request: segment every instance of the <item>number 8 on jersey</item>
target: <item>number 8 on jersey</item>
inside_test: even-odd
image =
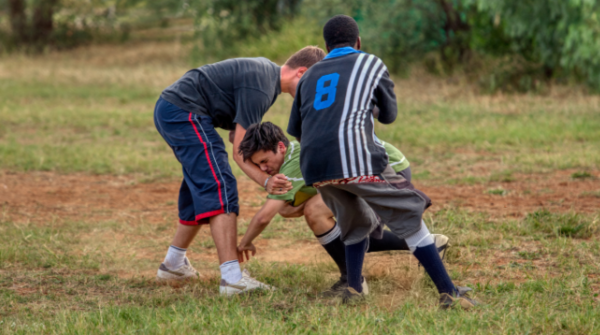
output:
[[[330,107],[334,103],[336,94],[338,81],[340,77],[338,73],[333,73],[322,76],[318,79],[316,87],[316,95],[314,101],[313,106],[315,110],[319,110]],[[324,95],[326,95],[326,99],[322,100]],[[330,85],[325,86],[328,81]]]

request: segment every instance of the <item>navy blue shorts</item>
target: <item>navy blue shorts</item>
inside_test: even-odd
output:
[[[160,97],[156,104],[154,115],[154,119],[157,130],[172,149],[176,157],[182,165],[184,178],[179,192],[179,213],[180,223],[186,225],[195,225],[209,223],[209,218],[224,213],[232,213],[239,214],[237,183],[230,166],[224,142],[214,127],[210,117],[187,112]]]

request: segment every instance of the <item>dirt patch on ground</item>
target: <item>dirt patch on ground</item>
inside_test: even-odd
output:
[[[0,172],[0,216],[13,222],[43,225],[50,220],[69,220],[93,223],[108,220],[133,224],[149,224],[154,226],[177,225],[177,196],[180,182],[175,180],[145,183],[133,176],[100,176],[81,174],[62,175],[48,172],[16,173]],[[519,218],[542,207],[554,212],[597,212],[600,207],[600,179],[595,177],[581,180],[571,180],[572,171],[557,171],[546,175],[515,175],[513,182],[499,182],[473,185],[435,186],[416,183],[418,187],[430,196],[434,203],[431,212],[450,207],[457,207],[476,212],[486,212],[495,218],[510,217]],[[484,264],[494,264],[494,268],[483,268],[480,263],[463,263],[459,260],[454,262],[453,269],[467,272],[469,284],[490,282],[490,271],[501,272],[498,281],[507,280],[518,283],[530,277],[511,269],[519,269],[551,276],[557,275],[554,261],[538,243],[522,245],[509,252],[490,252]],[[418,262],[407,252],[384,252],[367,255],[364,274],[379,292],[390,297],[390,304],[400,303],[423,274],[417,270]],[[145,245],[142,237],[131,234],[121,235],[107,231],[81,235],[82,239],[102,239],[108,252],[118,247],[119,241],[127,240],[133,247],[127,249],[127,256],[145,262],[143,267],[133,270],[126,270],[119,266],[100,269],[102,273],[110,273],[122,278],[152,278],[164,254],[164,249],[156,245],[168,245],[173,230],[164,230],[164,236],[151,245]],[[260,252],[255,257],[261,261],[297,264],[324,264],[331,276],[330,281],[334,282],[335,267],[321,246],[313,240],[258,239],[255,243]],[[216,265],[217,253],[212,243],[209,229],[202,229],[199,234],[189,257],[200,270],[205,280],[212,280],[219,275]],[[241,220],[249,221],[262,204],[266,193],[247,178],[240,178],[238,185],[240,194]],[[27,286],[16,286],[10,288],[23,295],[35,293],[37,289]],[[596,292],[598,288],[594,277],[590,277]]]
[[[176,224],[179,181],[164,181],[148,183],[138,182],[135,176],[100,176],[81,174],[63,175],[49,172],[15,173],[3,172],[0,176],[0,197],[1,215],[15,222],[27,222],[41,225],[53,219],[93,222],[112,220],[134,224],[138,223],[161,225],[168,223]],[[432,198],[434,204],[431,211],[437,211],[447,207],[459,207],[470,211],[487,212],[493,217],[522,217],[527,213],[543,208],[553,211],[597,212],[600,207],[600,199],[597,195],[600,188],[600,179],[594,178],[575,180],[570,179],[572,171],[558,171],[547,175],[516,175],[513,182],[449,186],[438,186],[416,185]],[[255,242],[261,252],[256,257],[262,261],[304,264],[328,261],[328,256],[314,240],[292,242],[279,239],[260,239]],[[384,255],[369,255],[365,273],[375,279],[403,272],[405,278],[417,265],[412,257],[395,257]],[[240,194],[241,220],[249,221],[260,207],[266,194],[262,189],[246,178],[240,178],[238,185]],[[194,253],[189,257],[196,262],[214,262],[217,257],[215,248],[203,244],[211,241],[209,229],[202,229],[196,241],[203,250],[199,253]],[[155,262],[163,257],[164,249],[151,248],[134,256]],[[155,269],[149,268],[131,275],[153,276]],[[168,244],[172,233],[170,229],[165,235],[164,245]],[[488,191],[503,189],[505,194],[492,194]],[[501,263],[505,255],[495,255],[495,261]],[[208,276],[217,275],[216,271],[209,271]],[[405,280],[407,286],[414,276]],[[112,234],[109,240],[119,239]],[[133,235],[127,239],[136,239]],[[103,236],[94,234],[95,238]],[[121,273],[125,278],[129,275]]]
[[[554,172],[550,174],[516,174],[512,182],[494,182],[472,185],[436,186],[416,185],[433,199],[432,211],[436,211],[449,206],[456,207],[478,212],[487,212],[493,217],[523,217],[528,213],[541,209],[547,209],[554,212],[565,212],[570,211],[588,213],[597,212],[600,207],[600,180],[597,172],[592,175],[596,177],[581,179],[572,179],[571,175],[576,171],[565,170]]]
[[[164,181],[148,183],[141,183],[133,176],[101,176],[81,174],[64,175],[47,172],[19,173],[5,173],[0,173],[0,204],[3,208],[4,215],[10,215],[13,221],[46,222],[53,217],[64,219],[95,221],[133,217],[142,217],[146,222],[155,223],[177,218],[177,198],[180,181]],[[416,183],[417,186],[431,197],[434,204],[431,210],[436,211],[448,207],[457,207],[479,212],[486,212],[499,217],[509,216],[522,217],[527,213],[543,208],[554,211],[596,212],[600,206],[600,179],[594,178],[575,180],[570,178],[572,171],[558,171],[551,174],[539,175],[516,175],[512,182],[448,186],[429,186]],[[247,178],[240,178],[238,185],[240,196],[240,219],[250,220],[260,207],[266,194],[262,189]]]

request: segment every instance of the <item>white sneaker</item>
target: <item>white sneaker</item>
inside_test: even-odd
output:
[[[220,294],[223,295],[230,296],[247,292],[258,289],[271,290],[275,290],[275,288],[259,281],[251,277],[249,272],[245,269],[242,273],[242,279],[235,283],[231,284],[222,279],[220,285]]]
[[[199,274],[197,270],[191,265],[187,257],[184,257],[184,265],[174,270],[168,269],[164,263],[161,263],[157,273],[156,279],[159,281],[169,281],[173,280],[176,281],[180,281],[195,278],[199,278]]]
[[[364,295],[368,295],[369,293],[369,288],[367,283],[366,278],[363,277],[362,286],[362,294]]]
[[[447,236],[440,234],[432,234],[436,248],[440,254],[440,258],[444,261],[445,254],[448,247],[449,238]]]

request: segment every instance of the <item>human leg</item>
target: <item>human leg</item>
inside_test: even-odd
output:
[[[221,272],[221,278],[228,283],[235,283],[242,279],[242,275],[239,264],[237,254],[237,227],[236,222],[237,216],[234,212],[227,214],[221,214],[210,218],[210,222],[211,234],[217,250]]]
[[[363,200],[350,192],[345,191],[341,185],[327,185],[319,189],[323,200],[327,207],[331,209],[337,219],[340,230],[340,235],[339,237],[345,246],[346,269],[348,276],[348,287],[359,293],[363,292],[362,267],[364,260],[364,253],[366,252],[368,243],[368,236],[378,225],[377,218],[374,213]]]
[[[361,184],[355,192],[370,205],[388,227],[400,238],[405,238],[407,245],[432,279],[441,296],[457,296],[459,292],[454,285],[441,259],[432,236],[422,220],[422,213],[431,203],[428,197],[423,193],[415,189],[413,185],[401,176],[397,176],[389,167],[382,174],[387,183]]]
[[[341,281],[346,282],[346,270],[345,247],[340,238],[341,231],[333,218],[333,213],[324,203],[320,194],[317,194],[307,201],[305,206],[304,213],[306,222],[317,238],[319,242],[334,261],[340,271]]]
[[[197,234],[202,224],[208,223],[207,218],[200,221],[195,221],[195,212],[193,204],[193,197],[185,179],[184,179],[180,188],[179,197],[179,224],[170,246],[163,262],[160,266],[157,275],[157,279],[161,281],[166,280],[170,281],[175,280],[182,280],[190,278],[196,278],[200,275],[190,263],[186,256],[187,249]]]
[[[323,201],[322,196],[318,194],[306,202],[304,212],[307,223],[323,247],[335,262],[340,272],[340,279],[321,294],[327,297],[340,296],[348,286],[346,260],[346,248],[340,238],[341,230],[333,218],[333,213]],[[382,240],[369,237],[369,248],[366,252],[372,252],[392,250],[409,250],[404,239],[400,239],[388,230],[384,231]],[[368,294],[368,286],[365,279],[362,277],[362,292]]]
[[[226,264],[222,275],[230,280],[239,281],[242,277],[237,261],[236,246],[236,224],[235,219],[239,210],[236,182],[228,162],[224,143],[214,128],[211,119],[186,112],[159,98],[155,112],[155,122],[157,129],[172,149],[177,159],[181,163],[184,177],[179,196],[179,225],[165,261],[159,269],[158,278],[170,271],[165,263],[189,264],[184,254],[199,230],[201,224],[211,223],[211,231],[216,244],[221,266],[224,262],[235,260],[236,264]]]

